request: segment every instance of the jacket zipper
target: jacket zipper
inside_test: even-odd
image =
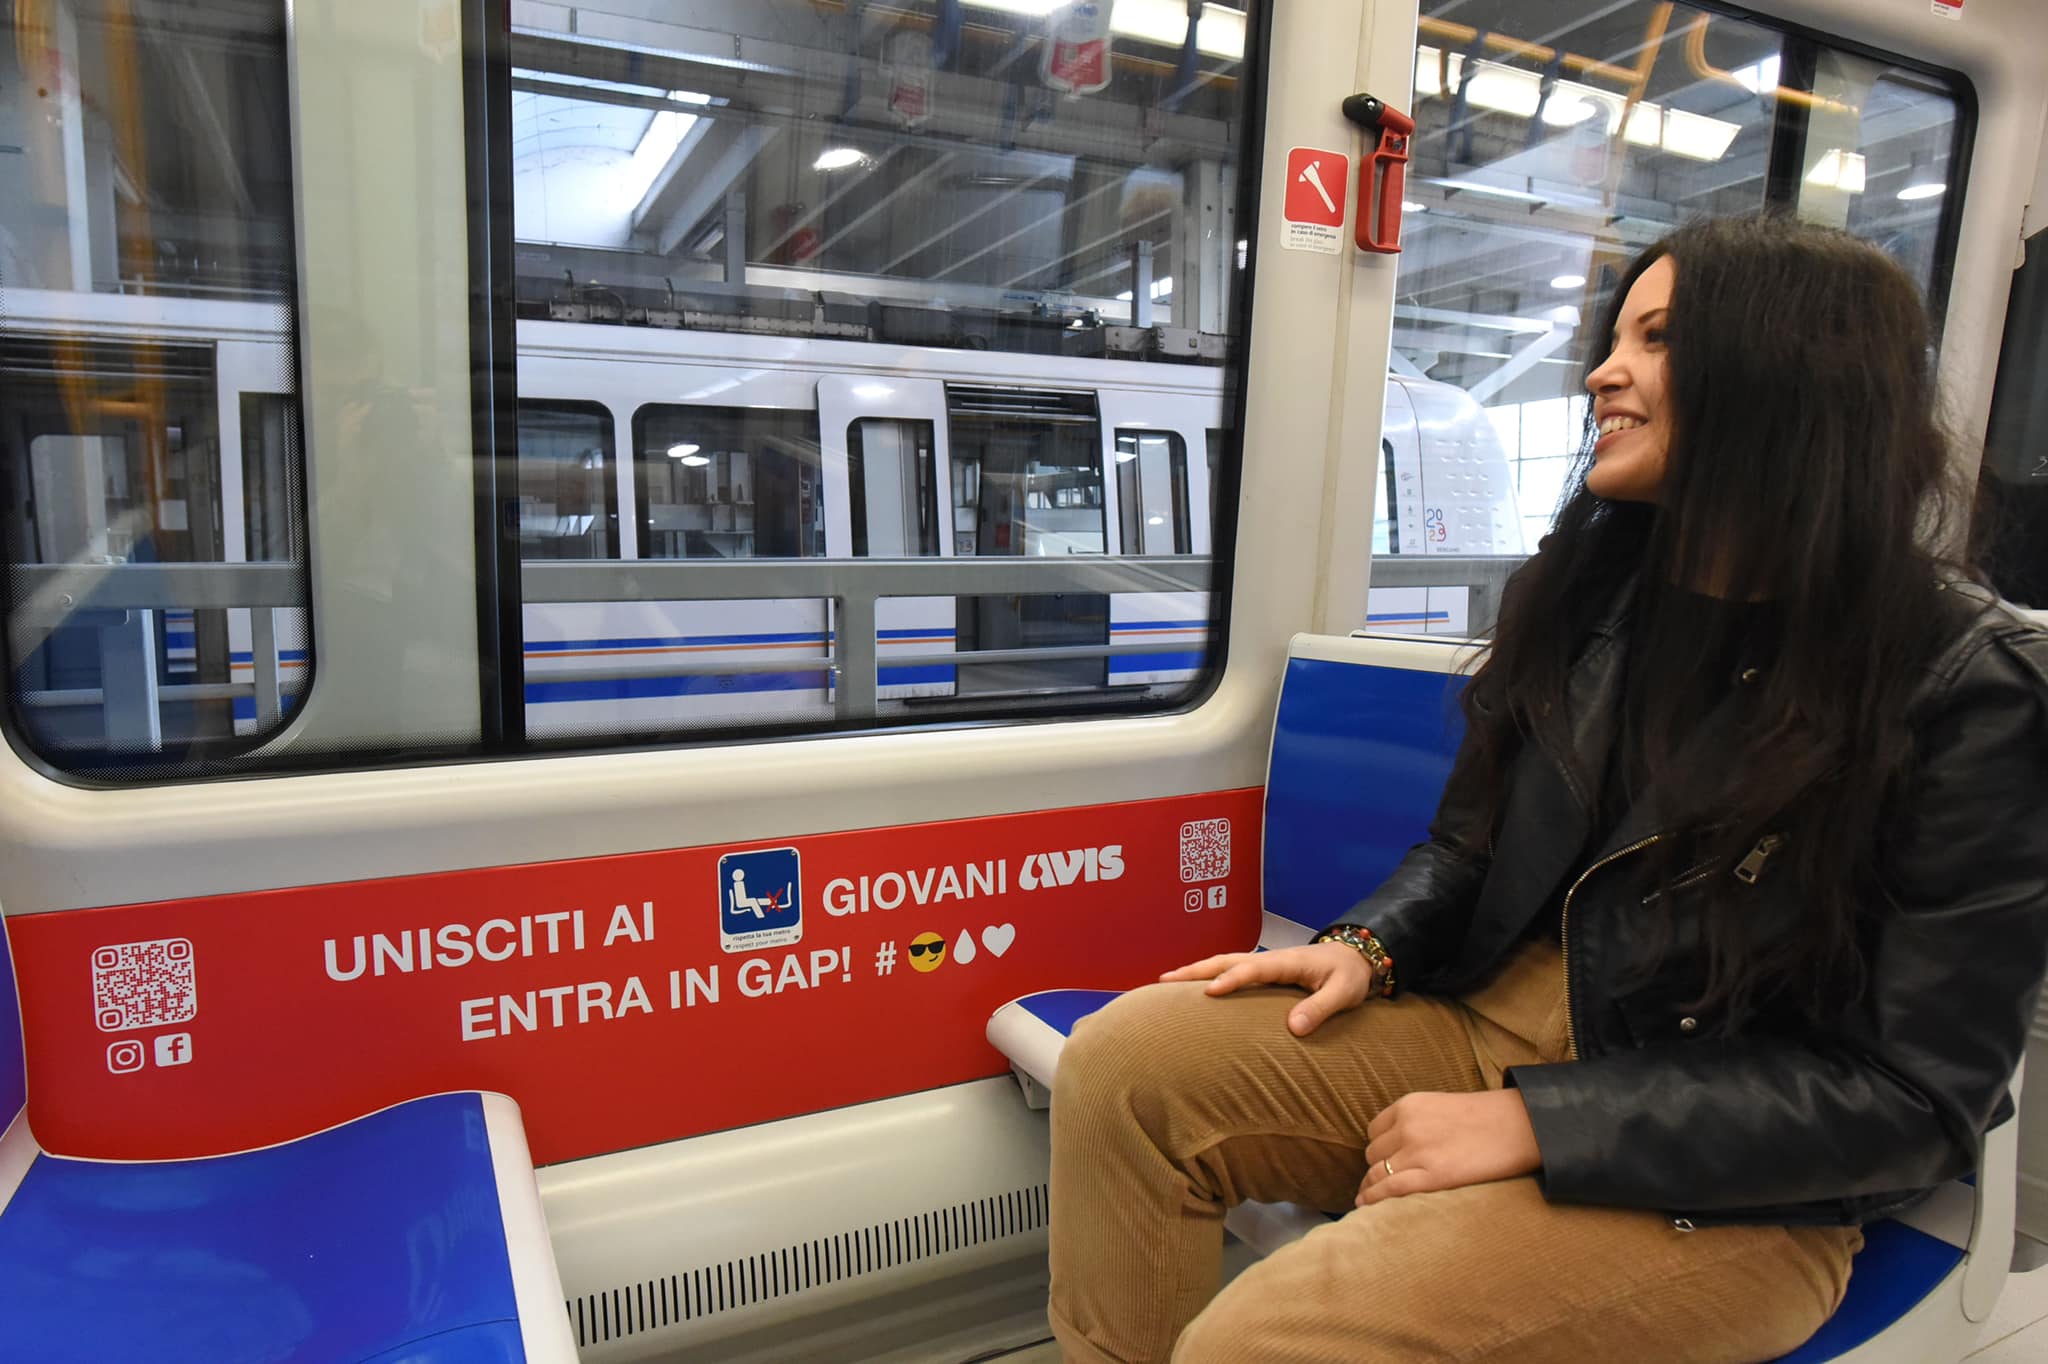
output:
[[[1784,835],[1770,834],[1760,838],[1750,851],[1736,866],[1733,873],[1737,879],[1747,885],[1754,885],[1760,877],[1768,859],[1785,841]]]
[[[1576,1037],[1569,965],[1569,911],[1573,896],[1584,882],[1595,872],[1615,861],[1655,844],[1666,835],[1659,833],[1634,843],[1605,856],[1582,872],[1567,892],[1561,912],[1560,923],[1561,952],[1565,987],[1565,1020],[1569,1058],[1576,1059],[1579,1055]]]

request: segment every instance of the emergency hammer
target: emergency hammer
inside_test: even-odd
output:
[[[1343,116],[1369,134],[1377,134],[1377,146],[1361,161],[1355,222],[1356,246],[1362,251],[1389,254],[1399,253],[1406,162],[1409,158],[1409,140],[1415,128],[1412,118],[1369,94],[1359,93],[1346,98],[1341,105]]]

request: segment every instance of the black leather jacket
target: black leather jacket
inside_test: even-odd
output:
[[[1969,583],[1944,583],[1935,599],[1956,617],[1957,633],[1929,670],[1909,709],[1918,758],[1901,816],[1885,841],[1885,873],[1899,906],[1880,927],[1864,999],[1821,1027],[1686,1017],[1682,1004],[1702,994],[1693,897],[1736,894],[1752,899],[1752,925],[1798,914],[1789,876],[1772,877],[1763,845],[1761,874],[1743,881],[1718,864],[1672,878],[1674,950],[1659,956],[1639,873],[1647,846],[1665,836],[1642,805],[1627,812],[1590,859],[1580,857],[1593,830],[1587,802],[1557,757],[1527,743],[1510,763],[1503,821],[1490,857],[1462,852],[1445,831],[1461,826],[1454,779],[1430,832],[1376,892],[1342,918],[1372,928],[1398,964],[1402,987],[1455,995],[1488,978],[1562,889],[1568,1010],[1577,1060],[1512,1068],[1541,1148],[1540,1185],[1551,1200],[1659,1209],[1690,1222],[1855,1223],[1887,1215],[1977,1166],[1982,1133],[2012,1110],[2006,1087],[2022,1053],[2048,961],[2048,635]],[[1581,755],[1604,753],[1620,697],[1623,611],[1618,608],[1591,636],[1568,678],[1569,721]],[[1728,723],[1726,704],[1702,724]]]

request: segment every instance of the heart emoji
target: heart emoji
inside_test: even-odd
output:
[[[1012,924],[1007,923],[999,925],[987,927],[982,930],[981,939],[983,946],[997,957],[1003,956],[1016,940],[1016,930]]]

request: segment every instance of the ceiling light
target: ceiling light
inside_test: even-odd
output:
[[[1839,148],[1829,148],[1815,164],[1805,177],[1806,184],[1837,189],[1849,193],[1862,193],[1866,183],[1866,161],[1864,155]]]
[[[1126,463],[1136,459],[1139,452],[1134,448],[1119,449],[1116,455],[1116,462],[1121,463]]]
[[[1146,524],[1155,526],[1165,524],[1165,518],[1160,515],[1149,516]]]
[[[1184,42],[1187,24],[1186,0],[1115,0],[1111,20],[1112,33],[1177,48]],[[1245,11],[1210,2],[1204,6],[1197,28],[1197,49],[1206,55],[1240,61],[1245,50],[1246,16]],[[966,0],[970,7],[1041,18],[1065,6],[1070,0]]]
[[[867,160],[866,155],[858,149],[849,147],[837,147],[826,149],[820,153],[813,163],[813,169],[822,172],[830,172],[849,168],[864,164]]]
[[[1586,283],[1586,276],[1579,274],[1562,274],[1550,279],[1550,287],[1561,290],[1577,289],[1583,287]]]
[[[1914,153],[1909,164],[1906,185],[1896,193],[1897,199],[1909,202],[1928,199],[1939,196],[1945,191],[1946,185],[1931,165],[1928,157],[1921,153]]]
[[[1403,211],[1409,213],[1422,213],[1427,211],[1426,205],[1416,201],[1403,199],[1401,207]]]
[[[1659,148],[1673,154],[1704,161],[1719,161],[1741,128],[1735,123],[1645,103],[1637,104],[1629,115],[1626,140],[1635,145]]]
[[[699,454],[701,446],[691,443],[676,443],[666,450],[667,457],[698,465],[705,464],[709,462]]]

